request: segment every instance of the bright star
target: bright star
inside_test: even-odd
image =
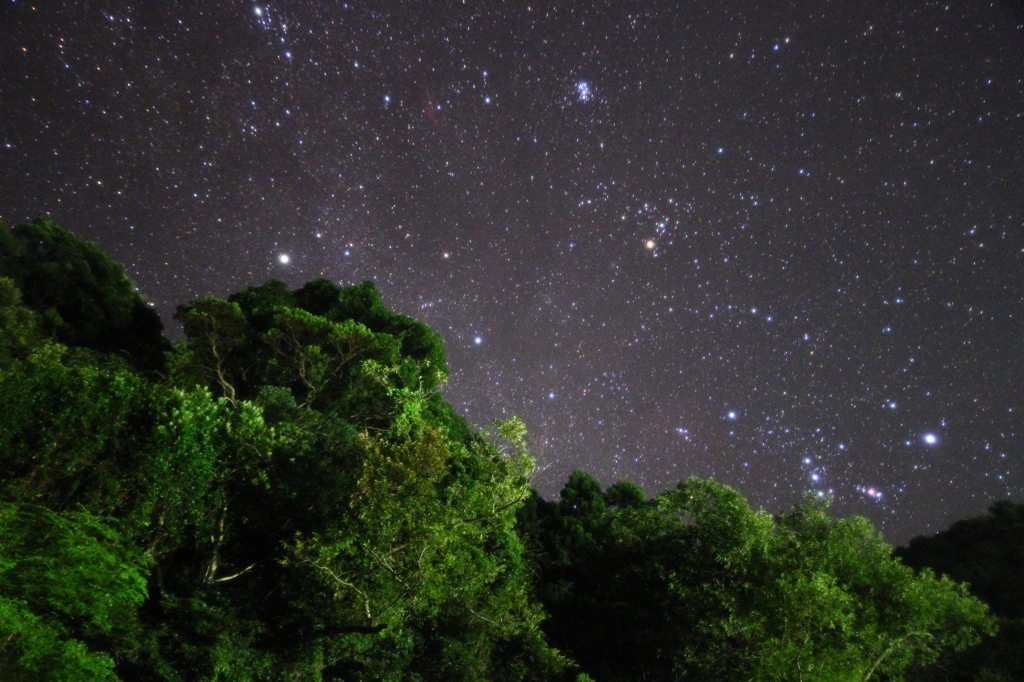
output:
[[[279,262],[282,264],[288,264],[290,261],[290,257],[286,254],[280,254],[278,258]]]
[[[935,434],[931,433],[927,433],[921,438],[927,445],[934,445],[938,443],[938,438]]]
[[[474,338],[474,344],[478,345],[482,344],[483,340],[481,336],[477,336],[475,337]]]

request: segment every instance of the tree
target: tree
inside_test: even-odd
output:
[[[93,356],[77,354],[60,345],[50,344],[37,347],[28,357],[0,372],[0,433],[0,494],[3,499],[42,503],[55,510],[84,507],[101,516],[120,515],[123,519],[137,512],[140,496],[150,494],[144,472],[158,410],[155,394],[145,380],[117,362],[106,366],[97,365]]]
[[[146,596],[146,562],[140,551],[127,542],[101,519],[84,512],[54,512],[39,504],[0,503],[0,671],[5,679],[28,679],[44,681],[115,681],[114,662],[106,651],[131,642],[137,609]]]
[[[891,549],[865,519],[831,520],[824,501],[813,498],[781,517],[754,511],[736,491],[714,482],[691,479],[643,504],[620,486],[608,498],[631,501],[605,510],[603,523],[593,520],[590,527],[604,528],[582,552],[574,541],[578,530],[553,522],[542,536],[552,564],[544,572],[541,595],[553,618],[544,626],[552,641],[597,680],[659,679],[842,680],[900,679],[907,667],[933,661],[944,648],[963,649],[992,629],[984,605],[969,596],[963,587],[928,573],[916,574],[891,557]]]
[[[804,679],[835,680],[901,679],[906,669],[936,660],[943,650],[964,650],[994,629],[985,605],[970,596],[965,587],[926,571],[916,575],[892,556],[892,549],[862,516],[833,521],[826,513],[827,502],[811,497],[803,505],[776,519],[770,550],[775,561],[769,572],[779,589],[765,591],[754,605],[772,642],[762,650],[759,673],[769,678],[776,670],[801,670]]]
[[[33,311],[21,305],[21,294],[13,280],[7,277],[0,277],[0,368],[7,366],[12,360],[24,355],[39,342],[39,324]]]
[[[81,240],[48,221],[39,220],[10,229],[0,225],[0,276],[10,278],[21,293],[22,304],[39,315],[45,333],[64,345],[80,347],[123,356],[140,369],[153,370],[163,368],[163,354],[171,347],[162,334],[162,324],[157,314],[137,291],[120,266],[97,247]]]
[[[1024,638],[1024,586],[1020,578],[1020,568],[1024,563],[1024,504],[1002,499],[989,508],[987,515],[956,522],[948,529],[930,537],[916,537],[905,547],[898,548],[896,552],[905,564],[919,570],[931,570],[965,583],[972,594],[987,603],[998,618],[999,632],[995,637],[988,638],[978,646],[963,652],[951,652],[936,664],[918,671],[918,676],[923,680],[990,681],[1007,681],[1024,678],[1024,659],[1019,644]]]
[[[233,605],[234,632],[248,632],[225,651],[266,648],[272,652],[271,669],[290,675],[327,675],[377,679],[412,669],[423,679],[451,679],[455,669],[469,680],[501,673],[505,679],[538,679],[564,666],[560,657],[545,645],[537,627],[542,614],[530,600],[521,543],[514,529],[515,510],[527,493],[532,461],[522,448],[522,423],[503,423],[495,436],[510,440],[504,451],[466,425],[436,393],[447,373],[440,339],[425,326],[385,310],[372,284],[345,289],[321,280],[292,292],[274,280],[223,300],[208,297],[178,309],[188,340],[171,356],[172,378],[182,389],[199,381],[234,410],[253,405],[274,435],[261,486],[247,485],[241,475],[216,524],[221,556],[242,573],[185,590],[191,599]],[[162,655],[213,671],[218,666],[164,640]],[[186,562],[193,551],[183,546],[171,563]],[[201,619],[226,637],[221,627],[200,613]]]

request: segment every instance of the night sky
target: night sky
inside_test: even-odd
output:
[[[428,323],[445,338],[452,375],[444,396],[476,425],[516,413],[526,419],[540,469],[534,485],[553,498],[573,468],[586,468],[606,484],[629,477],[653,495],[694,474],[736,486],[756,506],[781,512],[808,491],[833,494],[838,515],[865,514],[896,544],[982,511],[997,499],[1024,497],[1024,17],[1021,2],[724,1],[568,2],[99,1],[0,0],[0,220],[9,225],[42,216],[99,245],[120,261],[178,339],[173,306],[210,293],[223,296],[275,276],[295,287],[320,276],[348,285],[372,278],[390,307]]]

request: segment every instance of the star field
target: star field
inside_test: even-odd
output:
[[[104,248],[122,263],[168,324],[175,305],[206,294],[224,295],[275,276],[295,287],[318,276],[349,284],[373,278],[389,306],[432,325],[446,340],[452,377],[444,396],[475,424],[516,413],[526,419],[540,469],[534,485],[551,498],[574,468],[587,468],[606,484],[629,477],[653,495],[694,474],[734,485],[756,505],[780,511],[808,492],[833,495],[837,514],[865,514],[895,543],[982,511],[996,499],[1024,497],[1024,12],[1021,3],[863,2],[447,2],[32,2],[3,0],[0,19],[0,219],[9,224],[43,216]]]

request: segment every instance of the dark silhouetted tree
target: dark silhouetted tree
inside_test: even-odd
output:
[[[923,680],[997,682],[1024,679],[1024,588],[1024,504],[1003,500],[994,504],[987,515],[955,522],[949,529],[929,537],[918,537],[911,540],[908,546],[899,548],[896,553],[906,564],[920,570],[929,569],[967,584],[971,593],[988,604],[999,620],[999,633],[971,650],[951,653],[937,664],[919,672],[917,676]]]
[[[0,276],[10,278],[20,291],[22,305],[36,312],[42,321],[43,332],[51,335],[62,344],[122,355],[140,369],[151,370],[163,368],[164,354],[171,347],[162,334],[162,322],[125,275],[122,267],[110,259],[103,251],[43,219],[10,229],[0,226]]]

